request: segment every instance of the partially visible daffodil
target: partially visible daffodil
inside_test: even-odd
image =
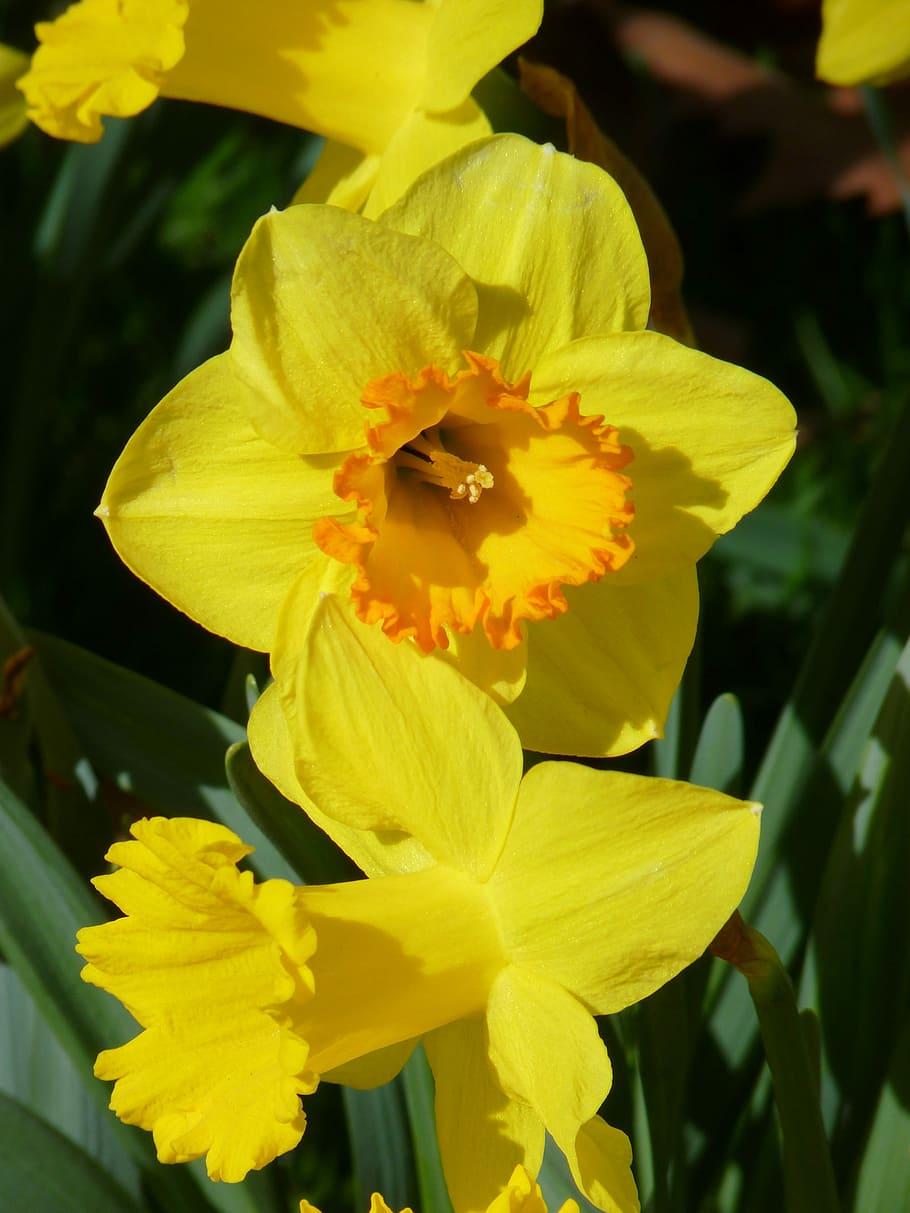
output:
[[[906,0],[823,0],[822,15],[823,26],[817,54],[816,71],[821,79],[837,85],[885,84],[910,74],[910,6]]]
[[[98,511],[118,552],[131,569],[179,608],[240,645],[272,652],[275,676],[287,685],[321,640],[310,619],[321,594],[333,591],[349,602],[362,623],[446,656],[508,707],[527,747],[547,752],[600,755],[626,752],[658,734],[694,638],[698,607],[695,561],[769,490],[794,449],[794,411],[767,381],[648,330],[649,270],[631,210],[613,180],[600,169],[516,136],[495,136],[433,168],[377,223],[332,207],[300,205],[260,219],[239,259],[233,285],[233,346],[181,382],[135,433],[113,471]]]
[[[539,1186],[531,1178],[523,1167],[519,1165],[514,1170],[505,1188],[490,1204],[485,1213],[548,1213],[547,1206]],[[379,1193],[374,1193],[371,1200],[369,1213],[393,1213],[384,1199]],[[578,1204],[573,1200],[567,1200],[560,1207],[557,1213],[578,1213]],[[301,1200],[299,1213],[321,1213],[306,1200]],[[411,1209],[404,1209],[400,1213],[411,1213]]]
[[[446,664],[426,660],[413,645],[396,651],[377,630],[363,629],[332,595],[315,612],[325,640],[308,669],[299,744],[293,752],[274,686],[259,702],[250,724],[250,746],[264,773],[306,809],[371,878],[299,889],[280,879],[259,884],[235,865],[250,851],[224,826],[188,819],[139,821],[132,840],[113,845],[107,857],[120,869],[94,882],[126,917],[79,932],[85,979],[115,994],[144,1028],[130,1043],[100,1054],[95,1073],[115,1082],[111,1106],[123,1120],[152,1130],[161,1161],[178,1162],[205,1155],[210,1176],[234,1182],[297,1143],[305,1125],[300,1099],[322,1078],[371,1087],[394,1075],[421,1038],[435,1075],[437,1128],[447,1181],[457,1213],[484,1212],[517,1164],[537,1175],[547,1130],[567,1158],[577,1185],[601,1211],[637,1211],[628,1140],[597,1115],[613,1081],[594,1015],[614,1012],[650,994],[700,954],[736,907],[747,885],[759,840],[757,806],[688,785],[560,763],[540,763],[523,780],[520,739],[493,701]]]
[[[0,43],[0,148],[14,140],[27,126],[26,102],[16,86],[17,82],[25,73],[29,64],[29,57],[12,47]]]
[[[541,0],[248,0],[78,0],[55,21],[35,27],[40,44],[22,84],[32,120],[51,135],[89,143],[101,138],[103,116],[129,117],[147,108],[158,95],[244,110],[325,135],[330,141],[307,189],[307,196],[355,208],[363,202],[384,166],[393,174],[396,190],[450,152],[490,132],[489,123],[470,95],[473,86],[508,53],[532,36],[541,20]]]

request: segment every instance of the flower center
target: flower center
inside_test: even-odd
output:
[[[445,449],[442,435],[438,426],[422,432],[398,450],[392,461],[396,469],[412,472],[423,482],[449,490],[449,497],[453,500],[467,500],[468,504],[475,504],[479,501],[483,491],[494,488],[494,476],[484,464],[466,460]]]
[[[507,650],[522,644],[524,623],[555,618],[570,607],[562,589],[594,581],[623,567],[635,549],[627,529],[635,513],[627,494],[632,482],[622,471],[633,456],[602,416],[582,414],[579,395],[570,388],[558,399],[540,405],[529,403],[530,375],[515,383],[504,381],[495,360],[466,351],[466,369],[451,377],[435,366],[424,367],[414,378],[395,372],[367,384],[361,402],[378,420],[367,423],[364,449],[349,455],[334,476],[335,493],[356,507],[356,517],[347,522],[323,517],[314,526],[314,540],[327,555],[357,568],[350,591],[356,614],[366,623],[379,623],[394,641],[412,637],[424,651],[448,647],[450,634],[467,634],[480,624],[493,648]]]

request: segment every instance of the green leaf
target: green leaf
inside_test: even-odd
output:
[[[59,638],[39,634],[34,637],[45,670],[91,763],[122,791],[136,797],[146,807],[169,816],[187,815],[219,820],[256,848],[253,864],[262,875],[287,875],[288,866],[272,843],[240,805],[229,786],[224,764],[227,748],[246,738],[240,725],[148,679],[109,662]]]
[[[342,1096],[348,1123],[357,1189],[357,1208],[367,1208],[372,1194],[377,1191],[382,1194],[391,1208],[424,1207],[416,1203],[417,1187],[408,1133],[404,1098],[399,1079],[367,1091],[342,1086]],[[427,1209],[425,1213],[436,1213]]]
[[[99,1049],[123,1043],[135,1030],[134,1021],[114,999],[80,981],[81,961],[75,952],[75,938],[78,928],[105,920],[101,906],[27,808],[0,781],[0,852],[4,857],[4,878],[0,885],[0,947],[85,1080],[104,1098],[105,1087],[91,1079],[92,1064]]]
[[[418,1045],[405,1065],[401,1076],[406,1100],[420,1193],[420,1208],[423,1213],[453,1213],[443,1171],[436,1128],[434,1105],[435,1091],[433,1076],[422,1045]]]
[[[571,1175],[567,1161],[561,1151],[547,1134],[544,1156],[538,1179],[549,1213],[557,1213],[565,1201],[572,1200],[578,1204],[581,1213],[596,1213],[596,1208],[577,1189]]]
[[[30,1111],[46,1120],[88,1154],[134,1196],[139,1194],[139,1174],[134,1160],[125,1149],[115,1120],[86,1085],[86,1081],[38,1013],[34,1003],[15,972],[7,965],[0,965],[0,1091],[24,1104]]]
[[[283,872],[270,868],[270,875],[283,876],[292,881],[298,878],[305,883],[331,883],[355,878],[358,872],[330,839],[315,825],[301,808],[286,799],[260,772],[254,762],[247,742],[243,741],[230,746],[225,759],[227,776],[235,796],[254,822],[271,841],[285,863]]]
[[[705,718],[696,748],[689,776],[690,781],[694,784],[735,795],[739,788],[744,758],[744,730],[741,710],[738,701],[734,695],[727,693],[719,696],[711,706]]]
[[[854,1213],[910,1213],[910,1073],[910,1021],[904,1027],[890,1062],[885,1084],[880,1094],[862,1159],[852,1207]]]
[[[19,1102],[0,1093],[0,1208],[11,1210],[28,1210],[32,1213],[60,1213],[68,1209],[94,1213],[141,1213],[140,1205],[84,1151]]]

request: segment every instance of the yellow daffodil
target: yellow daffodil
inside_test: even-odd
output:
[[[541,0],[260,0],[78,0],[55,21],[36,26],[40,46],[22,83],[32,120],[51,135],[89,143],[101,138],[103,116],[129,117],[146,109],[159,95],[244,110],[328,136],[330,140],[306,192],[356,209],[383,171],[391,175],[393,193],[443,156],[490,132],[489,123],[469,94],[481,77],[535,32],[541,18]]]
[[[648,995],[699,955],[738,904],[751,873],[758,839],[758,807],[689,785],[553,762],[541,763],[523,778],[519,737],[492,700],[447,664],[425,660],[413,645],[396,651],[378,631],[364,628],[329,594],[315,612],[326,639],[308,672],[299,744],[293,752],[274,685],[260,700],[249,729],[252,753],[269,778],[300,803],[370,877],[345,883],[297,888],[280,879],[258,884],[235,864],[250,850],[222,825],[186,819],[141,821],[107,856],[120,869],[94,883],[126,916],[79,932],[85,979],[115,994],[144,1028],[134,1040],[99,1056],[95,1073],[115,1082],[111,1106],[123,1120],[152,1130],[162,1162],[205,1156],[211,1177],[234,1181],[296,1144],[305,1129],[300,1100],[322,1077],[364,1087],[388,1080],[422,1038],[435,1075],[437,1125],[446,1177],[457,1213],[485,1211],[515,1166],[538,1173],[546,1130],[565,1154],[578,1187],[603,1211],[629,1213],[637,1208],[628,1140],[597,1116],[612,1083],[610,1063],[593,1015],[614,1012]]]
[[[539,1186],[531,1178],[522,1166],[517,1166],[504,1189],[490,1204],[485,1213],[548,1213],[546,1204]],[[382,1196],[377,1193],[372,1196],[369,1213],[393,1213]],[[578,1204],[573,1200],[567,1200],[560,1207],[558,1213],[578,1213]],[[321,1213],[306,1200],[301,1200],[298,1213]],[[411,1209],[404,1209],[400,1213],[411,1213]]]
[[[23,97],[16,87],[16,83],[28,68],[29,60],[27,56],[14,48],[0,44],[0,147],[4,146],[16,138],[27,125],[26,109]]]
[[[195,370],[148,416],[115,466],[98,511],[119,554],[137,575],[202,624],[241,645],[272,652],[275,676],[286,682],[320,640],[310,617],[323,592],[344,596],[363,623],[450,659],[508,707],[527,747],[554,753],[602,755],[626,752],[658,734],[694,638],[698,606],[695,561],[770,488],[794,449],[794,412],[766,380],[645,329],[649,307],[648,267],[631,211],[614,181],[602,170],[516,136],[496,136],[438,165],[375,223],[332,207],[301,205],[260,219],[240,257],[234,278],[232,350]]]
[[[906,0],[824,0],[822,10],[822,33],[818,48],[816,67],[818,76],[832,84],[855,85],[864,83],[883,84],[910,75],[910,6]]]

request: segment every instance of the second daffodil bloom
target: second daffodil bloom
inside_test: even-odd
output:
[[[822,11],[822,32],[817,55],[817,74],[822,79],[837,85],[884,84],[910,75],[910,6],[906,0],[824,0]]]
[[[330,140],[307,191],[341,205],[359,207],[377,180],[393,192],[428,166],[467,143],[490,133],[489,123],[469,94],[480,78],[537,30],[543,12],[541,0],[294,0],[78,0],[56,20],[35,27],[40,44],[21,86],[33,121],[51,135],[90,143],[101,137],[103,116],[129,117],[147,108],[159,95],[247,111],[325,135]]]
[[[503,1191],[491,1203],[485,1213],[548,1213],[547,1206],[539,1186],[531,1178],[522,1166],[516,1167]],[[393,1213],[381,1195],[374,1194],[371,1201],[369,1213]],[[573,1200],[566,1200],[557,1213],[578,1213],[578,1204]],[[318,1209],[305,1200],[301,1200],[298,1213],[321,1213]],[[408,1208],[400,1213],[412,1213]]]
[[[239,259],[233,283],[233,346],[181,382],[136,432],[114,469],[98,511],[120,556],[153,588],[203,624],[241,645],[272,652],[275,676],[288,687],[321,639],[310,618],[323,592],[345,598],[362,624],[456,662],[466,674],[506,703],[527,747],[553,753],[601,755],[626,752],[658,734],[693,641],[697,617],[696,560],[766,494],[793,451],[795,416],[785,397],[760,377],[648,331],[649,270],[632,212],[616,184],[603,170],[517,136],[498,136],[459,153],[428,172],[376,222],[331,207],[302,205],[260,219]]]
[[[301,889],[279,879],[259,884],[235,866],[250,850],[222,825],[188,819],[142,821],[107,856],[120,869],[94,883],[126,916],[79,932],[85,979],[119,997],[143,1027],[133,1041],[99,1055],[96,1074],[115,1081],[111,1105],[122,1119],[153,1131],[160,1160],[173,1163],[205,1155],[210,1176],[234,1182],[297,1143],[305,1129],[301,1099],[322,1078],[368,1087],[391,1078],[422,1038],[435,1076],[437,1128],[445,1173],[456,1213],[486,1211],[516,1165],[538,1174],[546,1130],[565,1154],[577,1185],[600,1210],[622,1213],[638,1210],[627,1138],[597,1115],[612,1083],[610,1061],[593,1016],[618,1011],[655,990],[700,954],[736,907],[748,883],[759,837],[757,806],[689,785],[547,761],[523,776],[519,736],[490,698],[444,663],[426,660],[413,645],[396,651],[377,630],[363,629],[331,594],[315,611],[327,643],[312,655],[301,712],[301,736],[293,751],[274,685],[260,700],[250,728],[250,746],[261,769],[343,847],[369,878]]]

